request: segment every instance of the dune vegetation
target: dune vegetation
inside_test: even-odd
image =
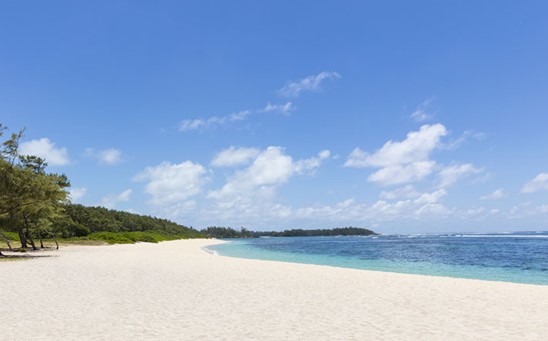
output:
[[[100,241],[112,244],[116,243],[157,242],[176,239],[205,237],[203,234],[191,228],[177,224],[168,220],[98,207],[88,207],[71,203],[69,194],[70,182],[66,175],[48,172],[45,160],[34,155],[19,155],[19,144],[25,131],[20,131],[12,134],[0,144],[0,243],[4,249],[15,251],[37,250],[45,248],[48,241],[54,242],[57,249],[60,239],[64,242]],[[0,137],[3,137],[7,129],[0,123]],[[0,257],[3,257],[2,248],[0,248]]]

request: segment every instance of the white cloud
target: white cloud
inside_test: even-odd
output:
[[[518,218],[522,218],[531,214],[530,205],[531,207],[531,202],[522,202],[517,205],[513,206],[508,212],[508,217],[514,219]]]
[[[438,203],[441,199],[447,195],[447,191],[445,189],[441,189],[430,193],[424,193],[422,194],[412,202],[419,205],[428,204],[433,204]]]
[[[416,191],[414,187],[410,185],[406,185],[408,186],[398,188],[394,190],[390,191],[382,191],[380,194],[381,199],[391,200],[396,199],[402,198],[407,199],[411,199],[420,196],[420,192]]]
[[[231,123],[244,120],[253,113],[249,110],[246,110],[224,116],[213,116],[209,118],[205,119],[197,118],[199,119],[189,119],[181,121],[179,125],[179,131],[184,131],[197,130],[211,128],[218,126],[222,126]]]
[[[270,102],[262,109],[258,110],[258,112],[268,113],[271,112],[275,112],[284,114],[288,114],[290,111],[294,109],[294,106],[292,102],[287,102],[284,104],[271,104]]]
[[[71,188],[69,192],[70,198],[73,201],[77,201],[81,198],[87,193],[87,189],[84,187],[80,187],[82,188]]]
[[[419,181],[431,174],[434,169],[436,163],[433,161],[420,161],[404,165],[395,165],[384,167],[368,176],[368,181],[378,183],[382,185],[396,185]]]
[[[101,150],[98,155],[102,163],[110,165],[114,165],[120,163],[122,160],[122,155],[121,151],[115,148],[108,148],[110,149]]]
[[[331,154],[329,150],[323,150],[315,157],[296,161],[294,165],[295,172],[301,174],[308,171],[313,171],[319,167],[323,161],[329,158]]]
[[[531,202],[522,202],[517,205],[513,206],[507,213],[508,218],[515,219],[520,219],[525,217],[543,215],[548,213],[548,204],[543,204],[536,206]]]
[[[436,164],[434,161],[429,160],[430,155],[440,144],[440,139],[447,134],[445,127],[439,123],[434,125],[423,125],[419,131],[409,132],[405,140],[401,141],[388,141],[378,150],[373,155],[363,151],[359,148],[355,148],[349,156],[344,166],[349,167],[363,168],[368,167],[381,168],[369,176],[368,180],[372,182],[377,182],[383,185],[401,184],[420,180],[432,173]]]
[[[329,79],[338,79],[342,77],[336,72],[327,72],[323,71],[316,75],[312,75],[304,78],[300,80],[291,82],[279,90],[278,89],[278,93],[283,96],[290,97],[298,97],[301,92],[308,91],[317,91],[320,89],[322,81]]]
[[[217,167],[230,167],[243,165],[247,164],[254,158],[259,154],[260,150],[255,148],[244,148],[246,147],[239,148],[232,146],[228,148],[223,150],[217,154],[215,156],[211,162],[211,165]]]
[[[101,150],[96,150],[92,148],[87,148],[85,151],[85,155],[89,157],[97,159],[101,164],[112,165],[120,164],[123,160],[123,153],[119,149],[113,148],[109,148]]]
[[[202,118],[188,119],[184,120],[179,123],[179,131],[184,132],[194,130],[204,130],[227,125],[235,122],[244,121],[254,114],[263,113],[274,113],[289,114],[294,108],[293,102],[287,102],[283,104],[273,104],[269,102],[264,108],[253,110],[245,110],[225,116],[214,116],[207,118]]]
[[[483,207],[478,207],[474,208],[471,208],[460,212],[459,217],[462,219],[476,219],[483,218],[486,211],[487,210]]]
[[[273,186],[279,185],[286,182],[294,172],[293,159],[284,153],[282,147],[269,147],[265,150],[260,152],[249,167],[234,174],[220,190],[209,192],[208,197],[216,199],[221,199],[235,197],[240,197],[250,195],[255,191],[263,192],[266,195],[272,193]]]
[[[47,163],[52,166],[62,166],[67,165],[70,163],[67,150],[66,148],[56,148],[55,143],[46,138],[39,139],[28,141],[21,144],[19,148],[19,154],[24,155],[32,155],[40,157],[46,160]]]
[[[132,193],[132,189],[128,189],[118,194],[110,194],[106,196],[101,199],[101,203],[100,205],[106,208],[114,208],[118,203],[122,202],[126,202],[130,200],[130,197]]]
[[[390,202],[385,200],[379,200],[371,205],[360,203],[353,199],[349,199],[338,203],[334,205],[306,207],[293,210],[293,215],[295,219],[312,219],[339,222],[366,222],[370,223],[391,221],[405,219],[420,220],[432,218],[442,218],[449,215],[453,212],[440,202],[447,193],[445,190],[438,190],[431,193],[423,193],[414,199],[400,200],[394,202]]]
[[[169,162],[164,162],[154,167],[148,167],[136,176],[134,178],[135,181],[146,181],[145,192],[151,196],[149,203],[155,206],[165,206],[178,205],[177,207],[188,207],[193,206],[191,202],[182,203],[192,197],[202,192],[204,184],[208,181],[206,169],[199,164],[187,161],[177,164],[172,164]]]
[[[417,108],[411,115],[411,118],[418,122],[423,122],[429,120],[434,116],[426,111],[434,100],[431,98],[422,102]]]
[[[478,132],[471,130],[466,130],[462,135],[455,139],[441,145],[440,147],[441,149],[450,150],[454,150],[458,148],[462,145],[464,144],[471,139],[473,139],[479,141],[484,140],[487,136],[488,135],[482,132]]]
[[[500,189],[497,189],[491,193],[480,197],[480,200],[497,200],[502,198],[506,196],[506,194],[502,188],[498,188]]]
[[[392,192],[384,192],[383,197],[387,199],[406,198],[394,202],[380,200],[370,205],[351,199],[346,200],[333,205],[294,208],[275,202],[275,196],[278,188],[289,181],[295,175],[312,173],[321,166],[322,161],[328,159],[331,153],[326,150],[319,152],[317,156],[300,160],[294,160],[279,147],[269,147],[256,156],[249,166],[236,172],[227,178],[227,182],[222,188],[208,193],[207,197],[211,200],[212,206],[204,209],[202,213],[234,226],[263,225],[283,224],[289,221],[318,221],[335,222],[339,224],[352,223],[370,223],[403,219],[423,220],[431,218],[444,218],[453,212],[440,203],[447,194],[446,189],[439,189],[430,193],[419,193],[410,185]]]
[[[543,190],[548,190],[548,173],[541,173],[536,176],[536,177],[525,184],[522,189],[522,193],[531,193]]]
[[[330,152],[326,150],[322,151],[315,157],[295,161],[291,156],[287,155],[281,147],[271,146],[257,154],[249,166],[232,174],[222,188],[209,192],[207,197],[215,202],[212,211],[224,218],[232,217],[255,216],[265,214],[273,214],[284,215],[288,214],[288,210],[285,206],[272,203],[273,198],[279,186],[289,181],[292,176],[312,172],[320,166],[323,160],[329,158]]]
[[[442,188],[448,187],[452,185],[462,178],[474,174],[482,173],[482,169],[475,168],[472,164],[468,163],[466,164],[458,164],[449,166],[442,169],[439,173],[438,186]]]
[[[405,140],[401,141],[388,141],[381,148],[371,155],[357,148],[350,154],[345,164],[348,167],[384,167],[396,165],[408,164],[421,161],[427,161],[432,151],[439,146],[440,138],[448,134],[445,128],[442,124],[437,124],[433,125],[423,125],[418,131],[409,132]]]

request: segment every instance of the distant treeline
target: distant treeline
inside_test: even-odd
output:
[[[271,237],[300,237],[307,236],[305,237],[316,236],[361,236],[376,235],[376,233],[368,229],[355,227],[348,227],[329,229],[314,229],[312,230],[296,229],[280,231],[251,231],[244,228],[238,230],[228,227],[219,227],[213,226],[203,230],[201,232],[208,236],[215,238],[246,238]]]
[[[110,242],[123,242],[148,241],[152,242],[182,238],[205,237],[199,231],[166,220],[98,207],[89,207],[71,204],[69,195],[70,181],[66,175],[48,172],[46,160],[34,155],[23,155],[19,153],[20,142],[24,135],[24,129],[4,137],[8,129],[0,122],[0,185],[0,239],[12,251],[11,241],[19,239],[22,250],[30,247],[35,250],[45,247],[43,241],[47,239],[54,239],[58,247],[57,238],[65,238],[80,237],[94,240],[98,239]],[[4,256],[0,249],[0,257]]]
[[[75,204],[68,204],[63,206],[65,214],[57,219],[54,223],[58,233],[63,237],[83,237],[95,232],[135,232],[160,231],[170,235],[174,235],[191,238],[204,237],[204,235],[193,229],[173,222],[168,220],[149,216],[145,216],[122,211],[108,209],[101,207],[91,207]]]

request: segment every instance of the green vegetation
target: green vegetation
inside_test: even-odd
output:
[[[7,248],[12,249],[12,242],[18,240],[21,246],[18,250],[23,251],[30,247],[34,250],[44,247],[44,240],[53,240],[58,247],[57,238],[65,238],[65,241],[103,241],[109,243],[157,242],[176,239],[205,237],[200,232],[167,220],[97,207],[88,207],[70,204],[68,189],[71,184],[65,174],[47,173],[45,160],[38,157],[19,154],[19,143],[23,135],[23,131],[19,131],[0,144],[0,243],[5,244]],[[4,135],[6,128],[0,123],[0,138]],[[4,256],[0,249],[0,257]]]
[[[329,229],[316,229],[312,230],[296,229],[281,231],[250,231],[244,228],[239,231],[229,227],[218,227],[214,226],[200,231],[211,237],[218,238],[254,238],[267,236],[274,237],[299,237],[308,236],[306,237],[315,236],[361,236],[376,235],[376,233],[368,229],[353,227],[349,227]]]
[[[62,215],[62,204],[68,202],[68,188],[70,184],[66,176],[62,174],[46,173],[47,165],[43,159],[35,156],[18,155],[19,142],[23,135],[23,131],[11,134],[11,137],[0,145],[0,225],[11,229],[11,231],[17,232],[22,248],[27,248],[29,244],[35,249],[37,248],[33,237],[37,237],[42,241],[43,235],[47,233],[51,226],[52,219]],[[7,130],[0,123],[0,137]],[[7,238],[3,234],[0,229],[0,236],[5,242]]]
[[[23,136],[23,131],[11,134],[10,138],[0,144],[0,243],[13,250],[12,243],[18,240],[21,246],[18,250],[25,251],[30,247],[34,250],[44,247],[44,241],[53,241],[59,247],[57,239],[62,238],[64,242],[77,242],[82,243],[105,242],[110,244],[144,242],[156,243],[162,241],[178,239],[211,237],[222,238],[251,238],[263,236],[322,236],[345,235],[374,235],[374,231],[352,227],[340,228],[329,230],[288,230],[280,232],[254,232],[243,228],[238,231],[231,228],[213,226],[201,231],[177,224],[168,220],[98,207],[88,207],[70,203],[68,191],[70,183],[66,175],[46,172],[47,165],[44,159],[34,156],[18,154],[19,142]],[[7,129],[0,123],[0,138]],[[4,256],[0,249],[0,257]]]
[[[145,232],[99,232],[90,234],[86,239],[93,240],[104,241],[110,244],[132,244],[136,242],[142,242],[157,243],[162,241],[166,241],[180,239],[185,239],[189,237],[185,235],[174,235],[161,231],[147,231]]]
[[[68,204],[63,206],[65,215],[55,220],[55,228],[57,233],[64,238],[77,237],[84,237],[97,234],[99,232],[119,233],[123,234],[129,232],[136,236],[143,232],[151,232],[158,234],[157,239],[161,236],[174,236],[174,239],[183,238],[196,238],[205,237],[201,233],[191,228],[177,224],[168,220],[148,216],[144,216],[122,211],[111,210],[101,207],[88,207],[81,205]]]
[[[257,237],[254,232],[248,230],[243,228],[239,231],[229,227],[221,227],[213,226],[202,230],[201,232],[210,237],[215,238],[253,238]]]

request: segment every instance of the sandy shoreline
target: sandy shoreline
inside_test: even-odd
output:
[[[55,256],[24,261],[0,263],[0,322],[2,339],[10,340],[20,338],[73,340],[245,340],[249,339],[294,340],[354,340],[375,339],[398,340],[481,340],[491,339],[545,340],[548,333],[548,286],[544,286],[376,272],[311,265],[240,259],[218,256],[205,252],[202,247],[219,241],[205,240],[186,240],[152,244],[64,247]]]

